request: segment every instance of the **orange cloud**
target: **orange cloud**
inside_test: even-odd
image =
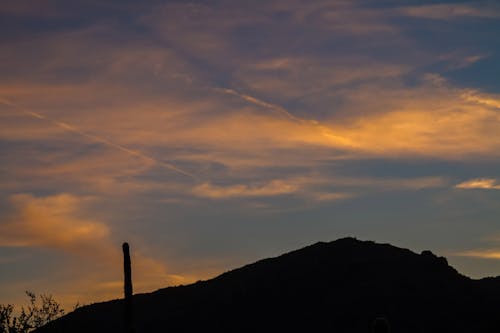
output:
[[[292,194],[306,199],[320,202],[325,201],[343,200],[359,196],[364,192],[368,190],[383,191],[406,190],[418,190],[422,189],[442,187],[448,185],[448,180],[444,178],[440,177],[398,178],[369,178],[363,177],[353,178],[336,176],[328,177],[317,175],[312,175],[308,176],[302,176],[279,180],[272,180],[265,183],[249,184],[237,184],[222,186],[213,184],[208,182],[197,185],[192,190],[192,194],[199,197],[204,197],[214,199],[239,198],[252,197],[265,197],[278,196]],[[335,190],[332,191],[332,186]]]
[[[104,108],[98,105],[106,99],[101,91],[109,91],[101,85],[75,86],[70,94],[57,94],[61,103],[70,105],[92,94],[96,111],[88,113],[67,111],[63,113],[51,112],[47,115],[43,112],[33,111],[52,120],[57,125],[46,123],[41,119],[29,119],[15,115],[6,118],[1,132],[3,138],[29,140],[52,139],[73,133],[83,142],[98,143],[134,156],[142,157],[145,163],[154,162],[174,170],[179,168],[168,161],[187,158],[194,162],[216,158],[223,163],[247,163],[251,165],[279,165],[298,155],[290,150],[299,151],[303,155],[318,149],[342,151],[351,156],[384,156],[417,155],[447,158],[460,158],[466,155],[490,156],[498,153],[500,145],[500,114],[498,110],[500,97],[467,90],[458,90],[450,87],[440,76],[428,76],[422,86],[412,89],[365,86],[355,92],[346,93],[345,98],[353,100],[353,110],[345,110],[346,114],[334,115],[319,122],[313,117],[299,117],[280,106],[232,89],[214,88],[189,88],[202,90],[206,94],[201,100],[193,101],[178,96],[156,97],[146,101],[139,91],[133,97],[142,102],[131,102],[127,96],[115,106]],[[177,149],[161,160],[147,151],[152,147],[173,147]],[[46,88],[31,86],[33,96],[21,97],[29,100],[34,96],[43,96]],[[203,147],[203,152],[195,153],[189,152],[190,147]],[[312,163],[314,159],[296,159],[296,163]],[[117,90],[126,95],[127,89],[122,87]]]
[[[282,107],[236,91],[219,89],[217,94],[210,87],[211,97],[192,102],[181,97],[158,99],[129,106],[119,103],[116,107],[102,108],[90,113],[68,112],[62,121],[51,114],[55,122],[64,123],[78,131],[68,130],[34,117],[21,117],[17,114],[9,113],[10,124],[2,123],[2,135],[20,140],[52,140],[61,135],[70,140],[68,146],[48,153],[33,150],[30,158],[38,163],[23,164],[22,155],[13,152],[11,159],[22,158],[15,168],[7,168],[14,177],[4,177],[3,186],[11,179],[20,179],[8,186],[14,190],[26,179],[40,183],[52,181],[58,182],[61,176],[75,188],[122,196],[145,191],[157,191],[167,196],[172,193],[217,199],[260,197],[293,194],[319,201],[342,197],[352,189],[333,189],[332,196],[320,193],[330,193],[330,188],[316,188],[307,183],[294,181],[255,183],[259,178],[259,168],[299,166],[312,170],[325,160],[372,157],[426,156],[457,159],[470,155],[491,157],[498,154],[500,146],[500,115],[495,103],[500,101],[498,96],[451,88],[440,76],[427,76],[421,87],[408,90],[400,87],[390,90],[368,86],[349,97],[359,103],[360,108],[347,115],[333,116],[322,121],[295,116]],[[335,178],[331,183],[348,187],[378,187],[382,190],[397,188],[413,189],[443,186],[443,179],[430,177],[426,179],[375,180]],[[188,172],[205,180],[193,188],[192,181],[155,182],[141,176],[165,161],[179,161],[189,166]],[[250,170],[255,173],[251,183],[231,184],[227,180],[247,174]],[[100,149],[93,148],[87,152],[83,145],[78,155],[73,153],[74,141],[84,144],[101,144]],[[208,173],[204,171],[204,166],[214,162],[223,164],[226,168]],[[49,134],[31,129],[50,127],[55,131]],[[214,185],[224,179],[227,186]],[[375,106],[373,112],[366,111],[371,104]],[[75,91],[71,98],[82,99]]]
[[[261,197],[282,195],[295,193],[298,189],[297,185],[287,183],[281,180],[273,180],[262,185],[251,186],[242,184],[226,186],[219,186],[208,183],[204,183],[195,187],[193,190],[193,194],[201,197],[205,197],[215,199],[241,197]]]
[[[103,223],[78,217],[78,210],[85,199],[81,199],[69,194],[63,194],[42,198],[38,198],[28,194],[19,194],[11,197],[11,203],[17,212],[7,223],[0,225],[0,244],[4,246],[38,246],[61,249],[80,254],[85,254],[87,250],[101,244],[109,235],[109,228]]]
[[[196,124],[192,131],[173,133],[181,141],[189,138],[190,133],[202,135],[204,143],[231,150],[234,148],[266,150],[259,142],[266,140],[269,148],[294,147],[307,150],[306,145],[337,149],[356,155],[374,155],[385,156],[416,155],[451,158],[458,158],[468,155],[490,156],[498,153],[500,145],[500,113],[497,108],[500,99],[495,96],[485,96],[470,92],[458,91],[450,87],[441,77],[428,75],[424,85],[415,91],[398,89],[372,92],[373,95],[364,96],[368,108],[379,100],[389,104],[387,108],[379,112],[355,113],[350,116],[336,120],[332,118],[321,123],[314,120],[290,116],[289,112],[281,107],[231,90],[231,94],[238,96],[259,108],[275,111],[268,114],[243,113]],[[227,146],[228,141],[233,145]],[[219,128],[225,129],[222,133]]]
[[[335,133],[352,141],[359,152],[372,155],[391,156],[417,155],[456,159],[469,155],[478,156],[497,156],[500,148],[500,111],[496,106],[500,99],[496,95],[479,96],[452,88],[440,76],[427,77],[425,84],[414,91],[404,89],[382,90],[375,88],[353,93],[354,102],[363,110],[371,105],[375,105],[373,112],[358,116],[354,115],[344,123],[330,126]],[[377,97],[380,102],[377,107]]]
[[[466,101],[480,104],[498,109],[500,109],[500,100],[499,98],[494,96],[490,97],[475,90],[468,89],[470,90],[465,90],[460,96]]]
[[[317,192],[319,193],[314,193],[313,198],[313,199],[321,202],[322,201],[334,201],[348,199],[353,197],[354,195],[349,193],[335,192]]]
[[[478,179],[473,179],[460,183],[455,186],[456,188],[465,189],[493,189],[500,190],[500,184],[496,179],[490,178],[476,178]]]
[[[490,249],[488,250],[476,250],[466,251],[455,253],[456,256],[460,256],[477,258],[486,259],[500,259],[500,251],[498,250]]]
[[[62,281],[58,292],[65,300],[72,300],[76,299],[82,302],[94,301],[120,297],[122,289],[121,278],[121,249],[118,243],[111,238],[112,231],[105,223],[85,218],[85,207],[92,199],[78,197],[70,194],[61,194],[45,197],[35,197],[29,194],[18,194],[11,197],[11,202],[14,212],[5,222],[0,225],[0,246],[13,247],[33,247],[54,249],[69,256],[76,256],[81,259],[65,265],[65,270],[77,275],[72,279],[70,284]],[[144,292],[164,287],[168,285],[191,282],[194,278],[170,272],[164,263],[148,256],[140,249],[132,246],[132,253],[134,276],[134,283],[136,292]]]

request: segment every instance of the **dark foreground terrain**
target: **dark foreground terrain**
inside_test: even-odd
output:
[[[392,332],[500,332],[500,278],[473,280],[460,274],[447,264],[446,259],[425,251],[421,255],[394,246],[349,238],[345,238],[329,243],[318,243],[276,258],[266,259],[223,274],[211,280],[185,286],[165,288],[149,294],[134,295],[136,332],[288,332],[370,332],[370,325],[375,317],[384,316],[389,320]],[[55,332],[123,332],[122,319],[122,301],[116,300],[83,307],[37,330],[36,333]]]

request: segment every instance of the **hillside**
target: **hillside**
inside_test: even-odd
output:
[[[315,332],[369,332],[372,319],[381,316],[388,318],[393,332],[500,332],[500,279],[473,280],[460,274],[448,264],[445,258],[436,256],[428,251],[418,254],[394,246],[347,238],[327,243],[322,242],[273,258],[263,260],[223,274],[213,279],[185,286],[165,288],[152,293],[134,295],[135,317],[137,332],[279,332],[292,331]],[[120,299],[83,307],[36,331],[37,333],[54,332],[122,332],[122,305]]]

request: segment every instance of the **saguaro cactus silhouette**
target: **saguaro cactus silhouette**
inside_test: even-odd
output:
[[[124,258],[124,325],[125,333],[132,333],[135,331],[133,325],[133,311],[132,296],[133,292],[131,270],[131,263],[129,245],[125,242],[122,246]]]

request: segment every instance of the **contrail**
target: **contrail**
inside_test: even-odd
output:
[[[293,115],[284,108],[278,105],[267,102],[246,94],[237,91],[233,89],[226,88],[222,88],[216,87],[218,88],[212,88],[216,91],[231,95],[236,96],[250,103],[269,109],[276,111],[280,113],[290,119],[299,122],[308,121],[297,117]]]
[[[11,102],[4,99],[0,99],[0,103],[11,107],[19,113],[50,122],[56,126],[94,141],[98,142],[126,153],[130,155],[139,157],[150,161],[165,168],[196,180],[196,176],[172,164],[161,161],[153,157],[147,155],[139,151],[128,148],[122,145],[118,144],[96,135],[89,134],[69,124],[51,119],[46,116],[39,113],[23,109],[23,108]]]
[[[322,124],[316,120],[300,118],[292,114],[287,110],[281,106],[267,102],[257,98],[237,91],[233,89],[217,87],[210,88],[218,92],[235,96],[240,98],[248,102],[261,107],[266,108],[279,113],[291,120],[298,123],[316,127],[320,132],[323,135],[329,139],[334,141],[339,144],[353,148],[359,146],[351,140],[345,137],[334,134],[334,131],[329,127]]]

